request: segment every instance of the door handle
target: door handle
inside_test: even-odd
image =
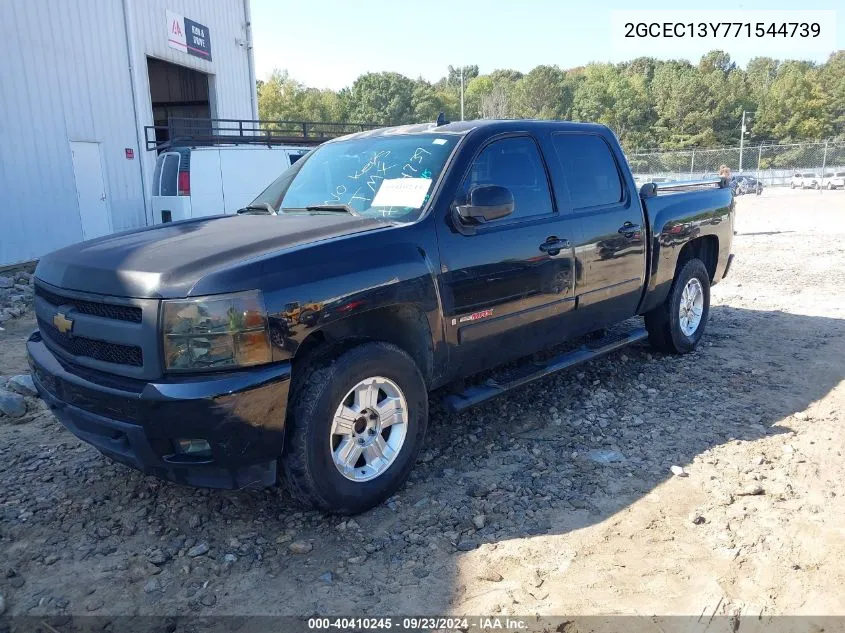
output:
[[[641,225],[631,223],[626,221],[618,230],[618,233],[625,235],[627,237],[631,237],[635,233],[641,230]]]
[[[559,251],[570,247],[570,242],[565,239],[560,239],[556,237],[550,237],[538,247],[543,252],[549,253],[551,255],[557,255]]]

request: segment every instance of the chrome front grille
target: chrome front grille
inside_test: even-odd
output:
[[[67,290],[35,280],[35,309],[39,329],[46,344],[55,354],[79,365],[114,374],[141,379],[155,378],[161,375],[158,339],[158,300],[117,297]]]

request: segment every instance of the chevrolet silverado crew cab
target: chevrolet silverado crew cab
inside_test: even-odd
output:
[[[175,222],[87,241],[44,256],[36,269],[35,306],[39,330],[28,339],[28,353],[37,389],[69,430],[118,462],[182,484],[234,488],[275,483],[281,472],[296,500],[330,512],[355,513],[376,505],[397,490],[414,466],[427,428],[429,392],[442,386],[451,410],[460,410],[536,379],[647,337],[658,350],[681,354],[694,350],[706,327],[711,287],[728,273],[734,220],[733,196],[725,180],[644,184],[639,193],[616,138],[606,126],[549,121],[484,121],[439,123],[364,131],[327,142],[296,162],[239,214]]]

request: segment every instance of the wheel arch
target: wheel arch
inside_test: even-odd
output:
[[[379,307],[328,323],[322,327],[311,332],[298,346],[292,360],[295,367],[316,356],[327,355],[335,355],[366,341],[381,341],[391,343],[408,353],[417,365],[428,387],[437,381],[437,374],[434,359],[434,340],[426,313],[422,308],[414,304],[406,303]]]
[[[679,252],[673,276],[673,278],[686,262],[692,259],[700,259],[704,263],[709,275],[709,279],[712,285],[715,278],[718,261],[719,251],[719,240],[717,235],[704,235],[691,240],[685,244]]]
[[[719,236],[713,233],[703,234],[684,242],[679,248],[671,249],[661,248],[657,264],[657,270],[653,274],[637,313],[643,314],[661,304],[668,296],[677,273],[687,261],[697,258],[703,261],[708,272],[710,282],[712,286],[718,281],[720,246]]]

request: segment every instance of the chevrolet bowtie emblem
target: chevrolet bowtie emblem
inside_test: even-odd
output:
[[[72,319],[68,319],[63,313],[57,313],[53,318],[53,324],[62,334],[66,334],[72,330],[74,322]]]

